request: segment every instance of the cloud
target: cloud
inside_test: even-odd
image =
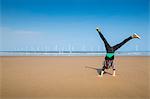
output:
[[[6,27],[0,27],[0,34],[1,42],[6,43],[6,42],[11,43],[15,41],[16,42],[21,42],[19,43],[24,42],[29,42],[35,40],[35,41],[41,38],[43,34],[39,32],[32,31],[28,30],[24,30],[18,29],[18,30]]]
[[[26,46],[36,46],[40,44],[42,41],[43,43],[43,39],[45,39],[42,33],[40,32],[32,31],[28,30],[14,29],[7,27],[0,27],[0,49],[7,50],[5,49],[9,50],[8,49],[20,48],[24,48]]]
[[[12,32],[16,34],[27,35],[37,35],[38,34],[39,36],[40,32],[36,32],[27,30],[16,30]]]
[[[7,27],[0,27],[0,32],[1,30],[0,36],[3,43],[5,43],[10,44],[14,42],[14,43],[18,42],[22,43],[20,42],[24,43],[25,42],[30,42],[34,40],[38,40],[41,36],[42,38],[42,33],[38,32],[36,32],[28,30],[21,30],[17,29],[19,30],[9,28]]]
[[[0,27],[0,31],[2,31],[0,33],[3,34],[7,34],[5,33],[10,34],[15,34],[13,35],[17,34],[18,36],[18,34],[25,35],[23,34],[28,35],[33,35],[37,34],[36,35],[41,33],[39,32],[38,32],[27,30],[22,30],[18,29],[18,30],[6,27]]]

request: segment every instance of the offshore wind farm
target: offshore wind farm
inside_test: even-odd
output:
[[[75,49],[75,46],[72,46],[70,43],[67,47],[63,47],[56,45],[52,47],[51,45],[51,47],[47,46],[33,47],[32,46],[28,47],[28,46],[21,48],[15,48],[11,50],[8,50],[0,51],[0,56],[104,56],[106,53],[104,46],[99,46],[95,47],[89,46],[88,49],[83,46],[79,49]],[[132,51],[117,51],[116,54],[118,56],[148,56],[150,55],[150,51],[139,51],[139,47],[137,43],[135,46],[135,49]]]

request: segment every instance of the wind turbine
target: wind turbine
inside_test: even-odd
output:
[[[136,43],[135,49],[137,53],[138,49],[139,48],[137,44]]]

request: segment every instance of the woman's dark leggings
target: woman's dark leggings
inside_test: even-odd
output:
[[[107,53],[113,53],[127,42],[132,39],[132,36],[129,37],[122,41],[122,42],[111,47],[103,35],[99,30],[98,32],[99,34],[104,43]]]

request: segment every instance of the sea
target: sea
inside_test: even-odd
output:
[[[106,52],[102,51],[0,51],[0,56],[103,56],[107,53]],[[150,56],[150,51],[126,51],[124,52],[115,52],[115,56]]]

